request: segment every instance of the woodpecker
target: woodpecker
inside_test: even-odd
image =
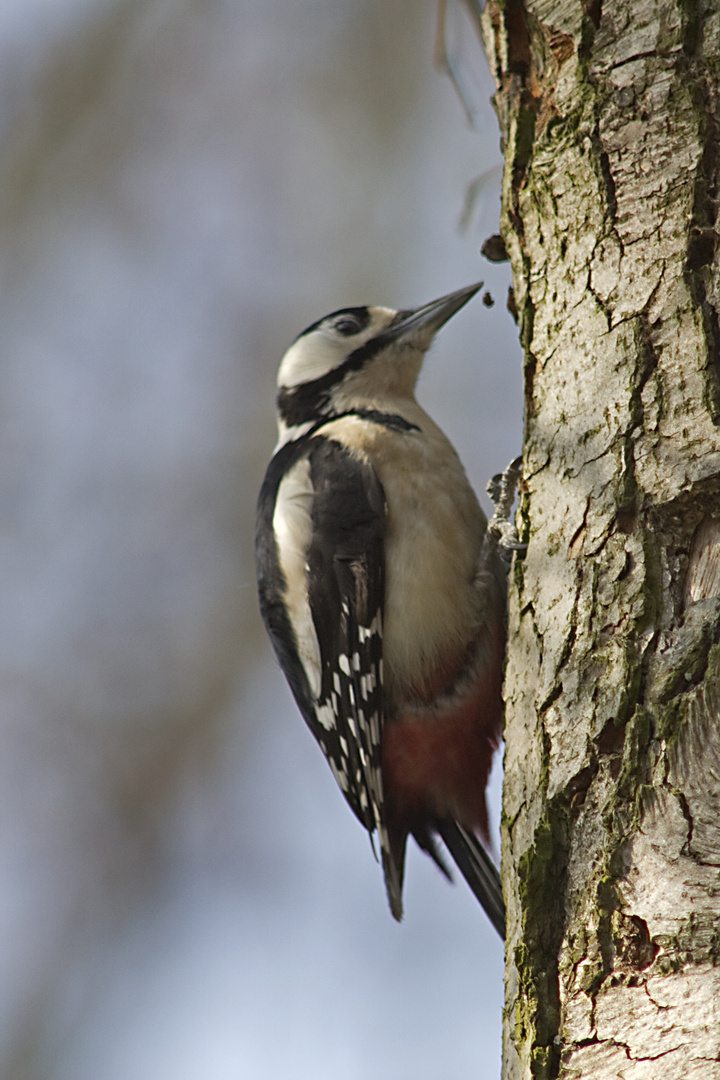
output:
[[[489,528],[452,443],[415,400],[415,386],[427,351],[437,331],[480,290],[480,282],[413,310],[357,306],[333,312],[308,327],[292,344],[279,365],[277,403],[279,439],[258,498],[256,554],[260,608],[270,639],[301,713],[320,746],[351,809],[372,836],[377,832],[389,905],[394,917],[400,921],[406,842],[411,835],[449,878],[437,841],[439,835],[501,936],[506,926],[498,871],[477,835],[489,841],[485,788],[502,723],[501,689],[506,630],[506,558],[497,534]]]

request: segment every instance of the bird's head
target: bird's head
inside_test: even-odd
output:
[[[382,407],[391,401],[412,397],[424,356],[438,330],[483,286],[477,283],[412,310],[395,310],[384,307],[354,307],[336,311],[315,322],[299,335],[283,357],[278,374],[278,414],[284,428],[294,428],[357,406]]]

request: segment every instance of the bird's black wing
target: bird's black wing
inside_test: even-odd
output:
[[[256,535],[256,559],[261,613],[276,653],[305,720],[320,745],[351,808],[369,831],[379,828],[383,852],[387,845],[383,816],[381,742],[384,717],[382,678],[382,631],[384,596],[385,501],[382,486],[370,463],[330,438],[311,438],[282,446],[271,462],[259,496]]]
[[[385,848],[381,767],[381,741],[384,718],[382,675],[382,633],[384,598],[384,572],[385,500],[382,486],[370,463],[332,439],[317,440],[309,456],[313,494],[312,515],[312,537],[307,557],[309,601],[320,653],[321,682],[315,705],[314,732],[351,807],[369,831],[380,829],[381,847]]]

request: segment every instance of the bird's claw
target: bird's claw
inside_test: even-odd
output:
[[[522,470],[522,457],[515,457],[503,472],[493,476],[487,485],[487,491],[494,505],[494,513],[488,524],[488,532],[495,540],[501,550],[509,556],[512,552],[524,553],[527,549],[527,544],[520,542],[514,520],[510,516]]]

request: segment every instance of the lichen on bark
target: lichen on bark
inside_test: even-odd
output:
[[[525,371],[524,476],[519,519],[529,547],[512,578],[508,661],[503,849],[508,918],[504,1077],[622,1077],[635,1080],[656,1075],[660,1058],[665,1079],[720,1077],[720,496],[720,261],[716,234],[720,167],[720,2],[714,0],[489,0],[482,19],[505,155],[501,233],[511,260]]]

